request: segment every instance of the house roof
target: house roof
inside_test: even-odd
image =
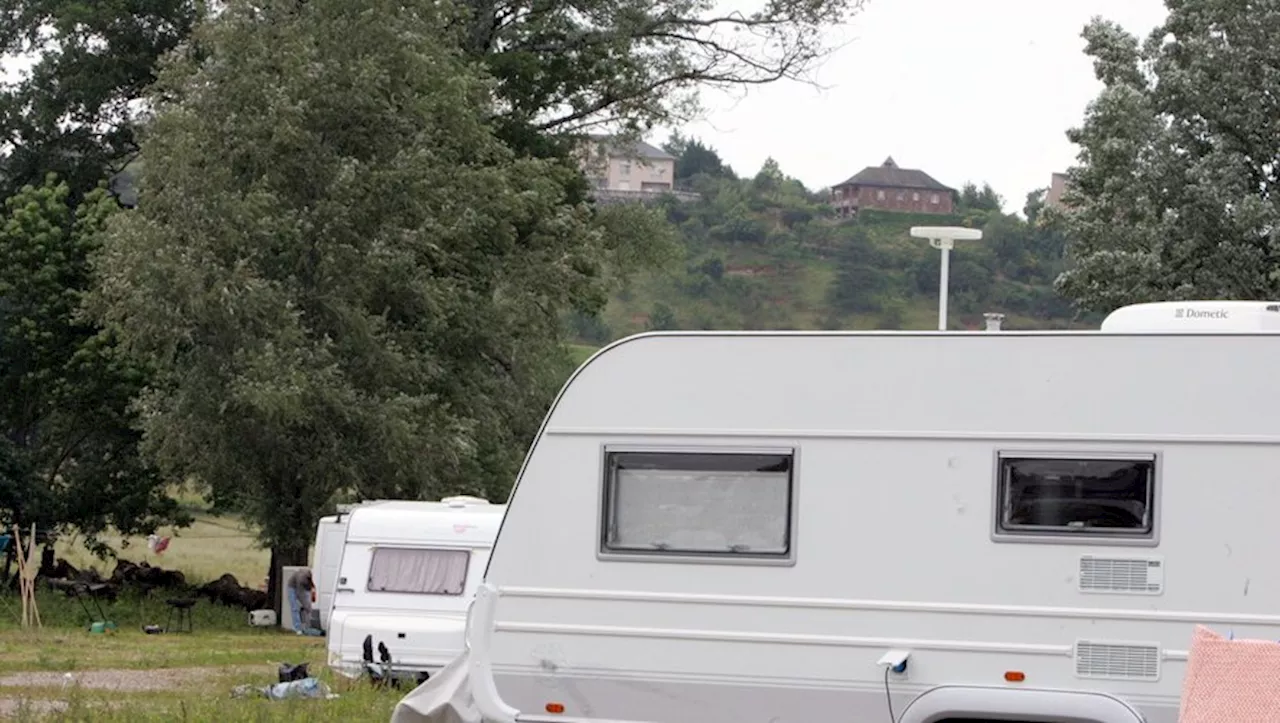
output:
[[[954,190],[936,180],[921,170],[900,168],[890,156],[879,166],[869,166],[835,187],[854,185],[889,188],[901,188],[947,191]]]
[[[605,145],[610,157],[616,158],[620,157],[653,160],[676,160],[674,156],[644,141],[638,141],[624,144],[615,140],[613,136],[601,135],[592,135],[591,139]]]

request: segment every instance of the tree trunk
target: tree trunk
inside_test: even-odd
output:
[[[290,613],[285,597],[280,594],[286,582],[283,578],[283,567],[288,566],[305,566],[308,562],[309,545],[305,542],[299,545],[281,546],[273,546],[271,550],[269,575],[268,580],[268,593],[272,609],[275,610],[278,620],[284,621]]]
[[[12,535],[12,531],[10,531],[10,540],[5,551],[5,559],[4,576],[6,580],[11,588],[16,587],[16,573],[12,573],[12,569],[15,558],[15,552],[16,543]]]
[[[38,575],[43,578],[53,577],[56,567],[56,554],[55,549],[52,545],[47,543],[41,552],[41,560]]]

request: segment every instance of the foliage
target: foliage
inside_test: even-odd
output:
[[[72,527],[88,536],[92,544],[108,525],[128,534],[151,532],[158,524],[187,521],[164,492],[161,476],[138,458],[132,401],[147,379],[142,370],[121,355],[111,336],[78,316],[82,292],[92,281],[87,258],[99,244],[104,225],[117,207],[101,188],[89,194],[74,212],[69,206],[70,188],[51,175],[40,187],[27,186],[7,201],[0,227],[0,430],[0,519],[5,524],[35,525],[47,533]]]
[[[885,260],[883,251],[872,244],[867,229],[855,226],[836,253],[837,274],[829,290],[830,303],[834,310],[844,313],[877,312],[881,310],[885,292],[889,290],[892,280],[881,268]]]
[[[758,6],[723,11],[707,0],[588,0],[568,4],[551,0],[461,0],[462,46],[470,56],[483,61],[496,80],[504,139],[518,148],[527,148],[530,130],[573,135],[593,126],[609,123],[633,131],[687,117],[696,106],[697,88],[730,88],[801,77],[828,52],[826,28],[843,23],[861,6],[861,0],[763,0]]]
[[[205,3],[192,0],[9,0],[0,12],[0,56],[35,55],[35,63],[27,78],[0,88],[0,195],[7,198],[26,184],[40,185],[47,172],[55,172],[68,183],[73,204],[112,174],[124,168],[137,153],[138,101],[154,78],[155,61],[185,40]]]
[[[686,138],[678,133],[673,133],[667,143],[663,144],[663,150],[677,158],[675,169],[675,180],[686,181],[698,175],[721,177],[735,177],[732,169],[722,161],[716,152],[695,138]]]
[[[352,490],[365,497],[434,497],[463,491],[502,498],[555,388],[568,371],[559,318],[569,308],[592,312],[607,300],[606,287],[624,267],[661,257],[664,237],[660,216],[639,208],[600,209],[567,202],[566,193],[579,171],[557,161],[517,157],[484,124],[493,88],[457,52],[445,7],[433,2],[313,0],[234,1],[195,32],[192,51],[172,60],[155,85],[156,118],[142,145],[148,161],[141,178],[141,208],[116,218],[111,239],[96,258],[104,277],[91,309],[120,333],[129,350],[164,375],[143,399],[146,451],[170,471],[197,476],[222,506],[244,511],[279,554],[275,565],[304,559],[316,519],[335,495]]]
[[[1059,279],[1059,288],[1082,308],[1103,312],[1131,302],[1185,299],[1272,299],[1280,292],[1280,209],[1275,200],[1280,174],[1280,60],[1274,40],[1280,33],[1280,6],[1270,3],[1244,5],[1227,0],[1168,1],[1169,17],[1142,43],[1115,23],[1095,17],[1083,34],[1103,90],[1088,108],[1082,125],[1068,134],[1080,146],[1079,165],[1068,171],[1067,213],[1051,212],[1071,237],[1072,268]]]
[[[574,334],[583,342],[599,345],[620,336],[653,328],[716,329],[809,328],[933,328],[936,323],[939,253],[907,235],[910,225],[971,225],[984,229],[984,241],[959,248],[951,257],[950,300],[952,326],[981,327],[983,311],[1006,312],[1008,328],[1049,328],[1092,323],[1091,317],[1075,318],[1068,302],[1053,291],[1052,282],[1064,266],[1064,237],[1056,226],[1030,223],[1001,210],[1002,199],[987,185],[968,185],[958,193],[957,213],[950,216],[864,211],[855,219],[838,219],[822,195],[808,191],[770,159],[754,176],[739,181],[732,174],[696,173],[687,181],[702,196],[697,202],[670,202],[665,207],[684,244],[684,268],[640,277],[613,298],[602,315],[573,319]],[[678,137],[667,146],[696,158],[700,168],[724,168],[715,151],[700,142]],[[1031,200],[1044,198],[1041,190]]]
[[[974,183],[970,182],[962,186],[956,205],[957,211],[962,212],[975,211],[998,212],[1002,210],[1003,200],[988,183],[984,183],[980,190]]]

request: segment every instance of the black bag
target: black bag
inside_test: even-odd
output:
[[[302,663],[295,665],[290,665],[286,663],[282,663],[279,667],[278,672],[278,682],[285,683],[303,679],[309,677],[308,663]]]

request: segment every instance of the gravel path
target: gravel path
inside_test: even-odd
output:
[[[68,688],[78,685],[81,689],[126,692],[142,692],[163,691],[206,684],[211,680],[224,679],[229,675],[261,673],[270,669],[263,666],[230,666],[226,667],[192,667],[148,670],[142,669],[111,669],[78,671],[66,673],[48,671],[16,673],[0,676],[0,687],[47,688]],[[5,703],[0,703],[1,712]]]

